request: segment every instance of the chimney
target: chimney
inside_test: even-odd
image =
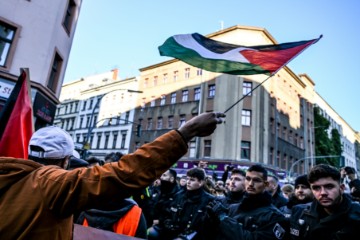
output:
[[[113,80],[117,80],[118,78],[118,69],[116,68],[111,70],[113,73],[113,77],[112,78]]]

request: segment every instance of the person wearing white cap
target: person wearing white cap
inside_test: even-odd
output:
[[[73,214],[91,208],[106,210],[108,199],[115,201],[130,197],[133,191],[148,186],[187,152],[188,148],[187,142],[196,136],[201,137],[212,134],[225,115],[221,113],[204,113],[191,119],[177,130],[172,130],[159,137],[152,142],[144,145],[131,154],[124,155],[120,161],[90,168],[78,168],[71,170],[66,170],[70,157],[73,153],[74,147],[73,141],[67,133],[56,127],[46,127],[35,132],[30,141],[29,148],[30,156],[34,161],[28,160],[0,157],[0,210],[2,221],[0,221],[0,233],[1,239],[48,239],[55,240],[73,239]]]

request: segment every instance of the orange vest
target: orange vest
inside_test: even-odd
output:
[[[136,205],[134,205],[120,220],[113,225],[113,231],[116,233],[125,235],[130,236],[135,236],[137,230],[141,215],[142,211],[140,207]],[[89,227],[87,226],[89,226],[87,221],[85,217],[83,224],[83,226]]]

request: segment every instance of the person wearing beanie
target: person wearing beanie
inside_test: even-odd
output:
[[[312,202],[313,198],[314,198],[311,190],[310,185],[307,179],[307,175],[306,174],[302,175],[301,175],[295,179],[295,189],[294,194],[290,195],[288,203],[284,206],[280,208],[280,210],[284,215],[286,218],[290,218],[292,210],[293,207],[300,204],[305,204],[311,202]]]

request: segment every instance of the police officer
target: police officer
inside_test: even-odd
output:
[[[331,166],[323,164],[320,164],[313,167],[307,176],[315,199],[311,204],[300,205],[293,207],[290,222],[290,234],[292,239],[315,239],[320,240],[337,239],[341,240],[358,239],[360,235],[360,206],[358,203],[352,202],[348,196],[344,194],[344,185],[340,183],[340,172],[335,168]]]

